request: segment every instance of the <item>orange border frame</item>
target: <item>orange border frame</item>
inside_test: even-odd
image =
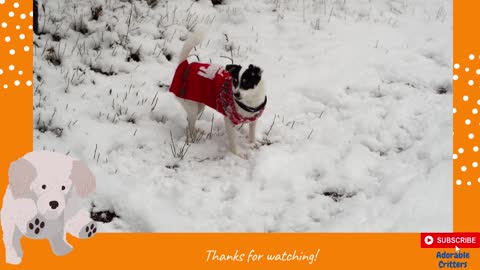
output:
[[[147,268],[160,267],[206,269],[222,269],[226,267],[233,269],[262,269],[273,267],[283,269],[307,269],[311,268],[336,269],[364,268],[373,269],[438,269],[435,250],[420,248],[420,233],[395,234],[391,233],[313,233],[303,234],[283,233],[279,234],[221,233],[209,234],[185,233],[163,234],[143,234],[100,234],[87,241],[69,238],[69,242],[74,246],[74,251],[66,257],[57,257],[51,252],[47,242],[27,240],[22,242],[26,255],[20,267],[24,269],[55,269],[59,268],[74,269],[103,268]],[[476,81],[476,70],[480,68],[480,50],[476,49],[479,38],[472,29],[480,24],[476,21],[480,7],[480,1],[458,1],[454,2],[454,63],[461,66],[453,72],[459,77],[454,82],[454,98],[453,105],[456,111],[453,116],[454,134],[454,152],[457,156],[453,163],[454,219],[454,231],[479,231],[480,221],[471,209],[480,202],[479,173],[473,162],[480,162],[478,153],[473,150],[473,146],[480,146],[480,134],[475,134],[480,118],[471,111],[480,106],[480,80]],[[27,85],[28,80],[32,81],[32,31],[28,28],[32,23],[30,15],[33,1],[20,1],[20,7],[14,8],[12,0],[6,0],[4,4],[0,4],[0,114],[0,150],[0,190],[4,190],[8,179],[7,172],[9,163],[33,149],[32,110],[33,100],[32,87]],[[237,250],[248,253],[252,248],[258,253],[292,251],[314,252],[320,248],[318,261],[311,265],[305,262],[276,263],[264,261],[259,263],[218,262],[206,263],[206,252],[209,248],[233,254]],[[469,269],[480,269],[479,251],[471,248],[468,264]],[[4,247],[0,244],[0,268],[19,268],[15,266],[4,266]],[[9,70],[9,63],[14,63],[14,70]],[[21,33],[26,34],[24,39],[18,38]],[[7,35],[12,39],[8,42],[4,41]],[[30,46],[29,52],[24,50],[24,46]],[[20,19],[21,14],[26,14],[26,19]],[[10,51],[13,47],[16,51],[13,56]],[[13,17],[8,16],[10,11],[14,12]],[[468,59],[472,53],[475,60]],[[468,85],[470,80],[474,82],[473,86]],[[467,171],[462,171],[462,166],[466,166]],[[460,185],[456,184],[457,179],[462,181]],[[3,28],[2,22],[6,22],[7,26]],[[469,67],[470,71],[466,72],[464,67]],[[464,96],[468,96],[468,101],[464,101]],[[471,124],[465,124],[468,118]],[[19,69],[24,72],[19,76]],[[8,89],[2,88],[7,83]],[[473,133],[474,139],[469,138]]]

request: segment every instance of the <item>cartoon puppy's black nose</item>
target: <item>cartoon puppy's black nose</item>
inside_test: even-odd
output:
[[[234,96],[236,99],[240,99],[241,95],[240,92],[236,92],[235,91]]]
[[[49,204],[52,209],[56,209],[59,205],[60,204],[56,201],[50,201]]]

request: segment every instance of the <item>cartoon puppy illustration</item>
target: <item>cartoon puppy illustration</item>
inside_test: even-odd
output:
[[[90,217],[89,211],[82,207],[82,199],[95,191],[96,185],[95,177],[83,162],[61,154],[47,151],[39,151],[30,153],[11,163],[8,173],[9,177],[9,183],[4,197],[1,215],[1,222],[3,233],[3,239],[6,251],[6,262],[12,264],[20,264],[23,256],[20,240],[22,236],[33,239],[48,239],[54,254],[59,256],[67,254],[72,250],[72,246],[66,242],[66,232],[78,238],[89,238],[95,234],[97,230],[96,224]]]

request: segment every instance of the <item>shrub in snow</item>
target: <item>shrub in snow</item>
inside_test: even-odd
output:
[[[97,21],[102,14],[103,12],[103,6],[92,6],[91,9],[91,19],[96,21],[96,19]]]

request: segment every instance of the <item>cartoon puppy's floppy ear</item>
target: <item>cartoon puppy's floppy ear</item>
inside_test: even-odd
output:
[[[78,160],[74,160],[72,164],[72,170],[70,176],[70,178],[77,193],[81,197],[85,197],[94,192],[96,188],[96,179],[94,175],[86,165],[82,161]]]
[[[30,191],[30,186],[34,179],[36,178],[37,174],[35,167],[27,160],[22,158],[11,163],[8,171],[10,188],[13,194],[14,198],[22,197]]]

